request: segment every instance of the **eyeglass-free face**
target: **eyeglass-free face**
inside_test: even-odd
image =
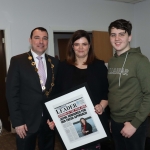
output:
[[[110,37],[110,41],[113,47],[116,51],[118,55],[119,55],[125,52],[130,49],[130,42],[132,38],[130,34],[130,37],[126,31],[125,33],[125,30],[118,29],[114,28],[111,29]]]
[[[84,37],[81,38],[75,41],[73,45],[73,49],[75,53],[76,58],[87,58],[88,57],[89,47],[90,49],[90,44],[89,44],[87,39]]]

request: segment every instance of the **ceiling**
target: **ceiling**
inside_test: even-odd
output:
[[[134,4],[139,2],[146,1],[144,0],[109,0],[112,1],[117,1],[126,3],[130,3]]]

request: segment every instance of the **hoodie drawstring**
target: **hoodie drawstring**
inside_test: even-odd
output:
[[[127,52],[123,65],[121,69],[121,71],[119,77],[119,88],[120,86],[120,82],[122,71],[126,62],[127,56],[128,56],[128,52]]]

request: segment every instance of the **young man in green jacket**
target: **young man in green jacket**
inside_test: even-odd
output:
[[[115,144],[116,150],[144,150],[145,145],[146,133],[146,127],[147,123],[146,119],[150,111],[150,64],[148,58],[141,54],[140,48],[130,48],[130,42],[132,38],[131,33],[132,28],[132,24],[128,21],[120,19],[111,23],[108,28],[110,37],[110,41],[112,45],[116,52],[114,56],[110,60],[108,64],[108,72],[109,90],[108,99],[111,115],[111,129]]]

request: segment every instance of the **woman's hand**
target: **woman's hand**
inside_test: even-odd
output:
[[[104,109],[102,105],[101,104],[97,104],[94,108],[95,108],[95,112],[100,115],[103,113]]]
[[[48,118],[47,123],[48,125],[51,130],[54,130],[55,124],[53,121],[49,121],[49,120]]]
[[[85,131],[86,130],[82,130],[83,135],[84,134],[86,134],[90,131],[89,130]]]
[[[93,108],[95,108],[95,112],[99,115],[101,115],[104,111],[104,110],[107,106],[108,105],[108,101],[106,100],[101,100],[99,104],[98,104]]]

